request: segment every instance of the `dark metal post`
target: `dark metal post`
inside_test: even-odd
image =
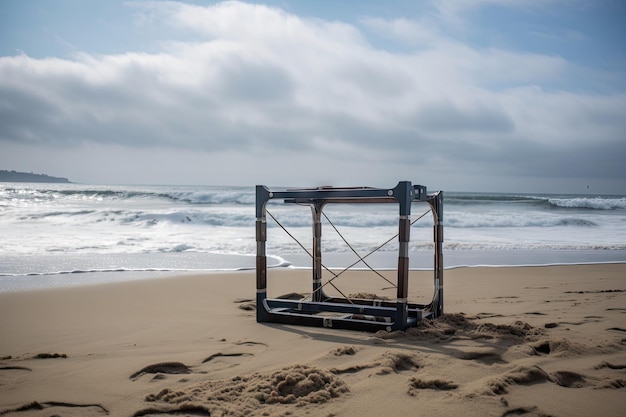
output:
[[[323,202],[316,201],[311,207],[313,218],[313,286],[312,301],[316,302],[323,301],[322,282],[322,258],[321,241],[322,231],[321,216],[324,204]]]
[[[266,214],[265,207],[267,202],[270,197],[270,192],[266,187],[257,185],[256,190],[256,243],[257,247],[256,264],[256,283],[257,321],[260,322],[267,321],[267,312],[264,306],[264,301],[267,297],[267,262],[266,251],[267,231]]]
[[[444,269],[443,256],[443,249],[442,249],[444,238],[443,215],[443,191],[430,196],[428,201],[431,207],[434,219],[434,247],[435,251],[434,256],[434,279],[435,293],[432,307],[435,317],[443,316],[443,307],[444,303],[443,292],[443,273]]]
[[[405,329],[408,315],[408,287],[409,265],[409,252],[408,248],[410,239],[410,223],[411,205],[414,191],[410,182],[404,181],[399,183],[393,190],[393,195],[399,204],[399,245],[398,260],[397,283],[397,305],[396,316],[394,326],[395,329]]]

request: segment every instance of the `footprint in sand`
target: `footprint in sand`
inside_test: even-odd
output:
[[[546,413],[540,412],[538,408],[534,406],[530,407],[519,407],[507,410],[502,415],[502,417],[516,416],[537,417],[542,417],[547,415]]]
[[[548,355],[564,353],[584,353],[589,349],[579,343],[572,342],[567,339],[548,339],[546,340],[541,340],[530,346],[532,349],[532,354],[539,355]]]
[[[266,343],[253,341],[238,341],[233,343],[234,347],[223,351],[212,354],[205,358],[201,363],[204,364],[210,364],[214,370],[217,367],[232,367],[241,364],[241,359],[245,357],[251,358],[262,351],[263,351],[270,347]],[[232,360],[229,358],[237,358],[237,360]]]
[[[481,312],[476,315],[477,320],[478,319],[495,318],[504,317],[502,314],[492,313],[485,312]]]
[[[557,371],[557,372],[550,374],[550,381],[555,383],[563,387],[570,388],[581,388],[589,385],[586,377],[582,375],[575,372],[567,371]]]
[[[50,359],[61,358],[65,359],[69,357],[65,354],[53,353],[39,353],[32,358],[35,359]]]
[[[412,396],[416,396],[418,390],[428,389],[441,391],[454,390],[459,386],[451,381],[446,381],[437,379],[433,380],[423,380],[412,376],[409,380],[408,394]]]
[[[605,361],[595,367],[595,369],[610,368],[608,369],[619,370],[626,369],[626,364],[613,364]]]
[[[255,311],[256,309],[256,304],[255,300],[251,299],[244,298],[240,298],[233,301],[236,304],[238,304],[238,308],[243,310],[246,311]]]
[[[248,356],[252,356],[252,354],[250,353],[224,353],[218,352],[220,353],[213,354],[208,357],[202,361],[203,364],[211,361],[216,358],[221,357],[235,357]]]
[[[17,366],[0,366],[0,370],[19,370],[28,371],[32,371],[32,369],[27,367]]]
[[[458,355],[459,359],[466,360],[471,360],[488,365],[499,364],[504,364],[508,361],[503,360],[500,354],[495,352],[487,351],[469,351],[467,352],[463,352]]]
[[[386,352],[379,358],[369,363],[354,365],[344,368],[333,368],[328,371],[336,375],[340,374],[353,373],[368,369],[373,369],[377,368],[376,375],[386,375],[392,373],[399,373],[405,371],[415,371],[424,365],[415,354],[400,352]]]
[[[193,368],[180,362],[171,361],[173,362],[162,362],[149,365],[137,371],[130,375],[129,379],[136,380],[146,374],[157,374],[152,380],[164,379],[164,374],[192,374]],[[221,352],[215,353],[202,360],[201,365],[211,362],[219,358],[237,358],[247,356],[254,356],[253,352],[243,351],[245,352]],[[261,342],[247,341],[240,341],[233,344],[238,347],[245,346],[249,347],[248,350],[255,350],[259,347],[268,348],[267,344]],[[239,362],[232,364],[228,364],[228,366],[236,366]],[[199,371],[200,373],[204,373],[203,371]]]
[[[626,388],[626,378],[619,378],[607,377],[600,385],[599,383],[599,388],[617,389]],[[626,364],[615,364],[605,361],[595,366],[595,369],[602,369],[607,368],[612,370],[621,371],[626,369]]]
[[[86,410],[89,408],[92,416],[94,411],[97,415],[108,415],[109,411],[100,404],[78,404],[54,401],[42,402],[33,401],[33,402],[11,409],[0,410],[0,415],[10,415],[14,413],[18,413],[32,411],[49,410],[54,415],[75,416],[85,415]]]
[[[178,407],[152,407],[140,410],[134,413],[132,417],[155,416],[183,415],[204,416],[211,416],[209,409],[203,406],[190,404],[184,404]]]
[[[607,328],[607,330],[612,331],[626,332],[626,329],[619,327],[610,327],[612,328]]]
[[[626,379],[623,379],[620,378],[616,379],[612,379],[606,380],[601,386],[600,384],[600,388],[614,389],[618,389],[625,388],[626,386]]]
[[[518,366],[518,367],[488,382],[487,386],[490,393],[500,395],[508,393],[508,387],[512,385],[529,385],[547,382],[549,379],[549,375],[544,370],[537,366],[530,367]]]
[[[265,343],[261,342],[249,341],[241,341],[233,343],[238,346],[261,346],[270,347]]]
[[[378,365],[380,368],[377,372],[378,375],[385,375],[391,373],[397,373],[405,371],[415,371],[424,365],[422,363],[415,354],[400,352],[386,352],[382,357]]]
[[[135,380],[145,374],[187,374],[191,373],[191,368],[184,364],[179,362],[163,362],[155,364],[149,365],[134,373],[128,379]]]
[[[530,385],[549,382],[567,388],[581,388],[591,385],[586,376],[572,371],[558,371],[550,374],[538,366],[533,366],[529,367],[523,366],[519,366],[514,369],[505,373],[494,379],[488,382],[488,389],[493,394],[500,395],[508,393],[508,387],[515,385]]]

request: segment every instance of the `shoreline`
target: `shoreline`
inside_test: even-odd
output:
[[[106,271],[86,271],[40,274],[31,274],[7,276],[0,276],[0,294],[7,293],[92,286],[99,285],[114,284],[148,280],[175,279],[179,277],[203,275],[208,277],[215,275],[234,273],[255,272],[254,268],[248,268],[201,270],[158,270],[120,271],[116,270]],[[444,267],[444,271],[451,271],[459,269],[524,268],[562,267],[573,266],[614,265],[626,264],[626,261],[608,261],[604,262],[594,262],[506,265],[463,265]],[[267,268],[271,270],[312,271],[311,267],[276,266]],[[410,268],[409,272],[430,272],[433,268]],[[377,268],[376,270],[385,273],[397,271],[393,268]],[[359,272],[366,272],[370,269],[362,268],[351,268],[350,271]],[[48,280],[44,283],[35,281],[42,278]],[[328,268],[335,271],[342,271],[343,268],[332,268]]]
[[[465,416],[544,415],[581,417],[591,415],[620,416],[625,406],[626,372],[626,331],[623,322],[626,309],[626,263],[537,267],[461,268],[446,271],[444,316],[416,329],[385,334],[256,323],[254,311],[247,308],[255,297],[255,271],[195,275],[0,294],[0,413],[9,417],[165,415],[177,413],[218,416],[306,415],[313,417],[412,414],[418,407],[422,412]],[[274,294],[308,291],[311,281],[310,271],[290,269],[268,271],[268,291]],[[367,279],[357,271],[341,276],[342,289],[383,294],[394,291],[381,281]],[[410,276],[409,297],[424,297],[432,286],[431,271],[415,271]]]
[[[173,277],[179,275],[208,274],[254,270],[254,254],[226,254],[189,252],[172,254],[115,254],[103,255],[85,254],[37,256],[37,261],[45,272],[32,272],[22,269],[27,262],[19,256],[4,257],[5,271],[0,270],[0,293],[41,289],[47,288],[92,285],[102,283]],[[591,251],[569,250],[473,250],[469,251],[449,250],[444,252],[444,269],[449,271],[453,269],[483,267],[489,268],[604,264],[617,263],[626,263],[626,250],[597,250]],[[284,258],[274,255],[271,269],[310,269],[310,258],[306,255],[289,255]],[[383,252],[367,258],[367,262],[378,270],[394,270],[397,266],[396,252]],[[323,263],[330,268],[342,270],[357,259],[351,253],[324,253]],[[425,251],[411,254],[411,271],[432,270],[432,252]],[[365,270],[364,264],[358,264],[350,270]],[[207,269],[207,264],[216,266]],[[16,271],[11,274],[7,270]]]

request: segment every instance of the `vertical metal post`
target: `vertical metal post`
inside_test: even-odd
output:
[[[394,329],[405,329],[408,316],[408,292],[409,258],[410,224],[411,205],[414,192],[410,182],[404,181],[399,183],[393,190],[393,196],[398,201],[399,207],[399,247],[398,260],[397,283],[397,293],[396,316],[394,325]]]
[[[313,272],[313,286],[312,301],[317,302],[323,301],[322,282],[322,258],[321,241],[322,231],[321,216],[324,205],[323,202],[316,201],[311,207],[313,219],[312,228],[313,226],[313,266],[312,264]]]
[[[257,247],[256,264],[256,287],[257,321],[262,322],[267,321],[267,312],[264,306],[264,301],[267,297],[267,261],[266,252],[267,230],[266,215],[265,206],[270,197],[271,193],[263,186],[256,185],[256,243]]]
[[[443,218],[443,191],[439,192],[429,197],[428,201],[431,207],[434,219],[434,247],[435,251],[434,256],[434,283],[435,291],[432,308],[435,318],[444,314],[443,307],[444,303],[443,292],[443,273],[444,269],[443,256],[443,249],[442,249],[444,237]]]

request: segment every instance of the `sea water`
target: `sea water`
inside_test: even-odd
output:
[[[0,183],[0,291],[7,291],[134,279],[199,272],[250,269],[255,268],[255,187],[207,186],[115,186],[71,184]],[[446,268],[480,265],[531,265],[626,262],[626,196],[469,193],[444,191],[444,264]],[[324,209],[322,242],[324,266],[342,268],[354,264],[355,269],[367,267],[359,258],[365,258],[368,266],[393,269],[397,263],[398,207],[393,204],[331,204]],[[312,219],[310,208],[271,200],[268,204],[268,230],[267,253],[270,267],[311,267]],[[432,269],[433,251],[433,219],[427,204],[415,202],[411,209],[410,265],[412,269]]]

